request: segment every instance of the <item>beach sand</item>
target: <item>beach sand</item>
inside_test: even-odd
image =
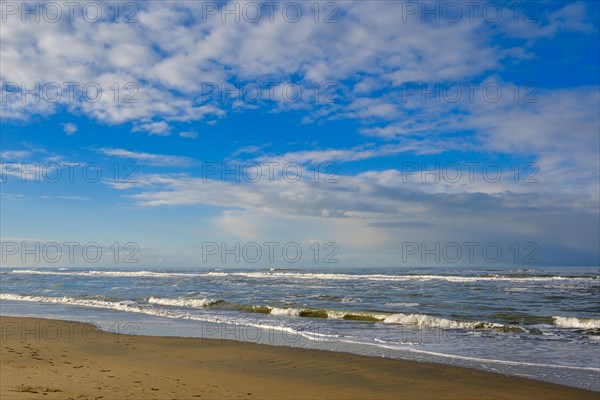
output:
[[[600,394],[553,384],[456,367],[323,351],[253,344],[230,341],[187,338],[131,336],[103,332],[88,324],[30,318],[0,317],[2,332],[0,355],[0,399],[272,399],[562,399],[600,399]]]

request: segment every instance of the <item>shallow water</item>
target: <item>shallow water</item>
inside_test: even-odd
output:
[[[553,268],[528,269],[442,269],[438,268],[361,270],[357,269],[334,270],[212,269],[121,270],[40,268],[36,269],[1,269],[1,314],[51,317],[94,323],[106,329],[130,333],[223,338],[274,344],[327,349],[382,356],[448,363],[533,378],[600,391],[600,268]]]

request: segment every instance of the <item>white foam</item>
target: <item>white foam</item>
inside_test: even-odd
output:
[[[300,310],[292,308],[286,308],[270,307],[270,314],[274,315],[287,316],[299,316],[299,314]]]
[[[88,272],[73,273],[79,275],[91,275],[123,277],[185,277],[191,275],[188,273],[174,273],[164,272],[142,271],[86,271]]]
[[[584,318],[566,317],[554,316],[554,324],[558,326],[567,328],[584,329],[600,329],[600,319],[590,318]]]
[[[415,307],[420,305],[419,303],[415,303],[399,302],[391,302],[389,303],[385,303],[386,306],[393,307]]]
[[[386,323],[409,325],[447,329],[498,329],[505,328],[505,325],[488,322],[472,321],[458,321],[421,314],[409,314],[397,313],[385,317],[383,322]]]
[[[2,293],[0,296],[0,300],[9,300],[35,302],[51,303],[58,304],[75,305],[96,308],[105,308],[123,311],[138,312],[160,316],[165,316],[169,313],[165,310],[164,314],[161,310],[151,309],[143,309],[135,305],[135,303],[129,300],[123,301],[110,301],[94,299],[83,299],[68,297],[31,296],[27,295],[9,294]]]
[[[139,313],[170,318],[192,319],[201,321],[221,323],[241,323],[237,319],[219,315],[199,315],[152,307],[144,306],[128,300],[124,301],[110,301],[95,299],[81,299],[66,297],[32,296],[0,293],[0,300],[11,300],[49,303],[73,305],[96,308],[110,309],[128,312]],[[342,319],[347,314],[366,316],[382,319],[384,323],[412,325],[448,329],[496,329],[505,327],[503,325],[486,322],[456,321],[420,314],[395,314],[391,315],[372,313],[329,310],[325,310],[329,319]],[[215,301],[210,299],[168,299],[151,297],[148,302],[154,304],[161,305],[203,308]],[[271,315],[282,316],[299,316],[301,309],[269,307]],[[263,327],[261,324],[249,325]]]
[[[298,332],[301,336],[313,341],[326,341],[327,339],[331,339],[335,338],[336,339],[336,341],[339,336],[340,335],[330,334],[325,334],[313,332],[303,331],[298,331]]]
[[[345,297],[341,299],[341,303],[357,303],[362,302],[362,299],[352,298]]]
[[[183,307],[198,308],[204,308],[209,306],[217,302],[216,300],[204,298],[200,299],[180,298],[161,298],[151,297],[147,300],[148,303],[162,305]]]
[[[361,311],[335,310],[326,309],[322,310],[327,314],[327,319],[340,320],[349,315],[354,316],[369,317],[381,320],[382,323],[391,324],[411,325],[432,328],[473,330],[471,329],[484,330],[500,330],[508,328],[519,329],[521,328],[501,324],[483,321],[458,321],[422,314],[402,314],[404,313],[391,314]],[[299,316],[302,310],[291,308],[275,308],[271,307],[271,315],[295,316]]]
[[[576,277],[548,276],[514,277],[503,275],[469,276],[433,275],[432,274],[414,275],[359,274],[327,273],[302,273],[271,271],[267,272],[196,272],[180,273],[145,271],[71,271],[61,272],[25,269],[10,270],[11,274],[63,275],[86,276],[138,277],[203,277],[233,277],[237,276],[260,279],[264,278],[281,279],[324,280],[359,280],[382,281],[425,281],[438,280],[452,282],[502,281],[515,282],[535,282],[566,281],[599,285],[599,277]]]
[[[100,271],[96,270],[86,271],[74,271],[60,272],[39,270],[23,269],[16,270],[10,271],[11,274],[42,275],[76,276],[101,276],[124,277],[186,277],[196,275],[198,275],[193,273],[176,273],[164,272],[142,271]]]
[[[425,354],[439,357],[464,360],[469,361],[474,361],[479,363],[500,364],[504,365],[523,366],[543,368],[561,369],[580,370],[600,372],[600,368],[593,367],[571,366],[567,365],[535,363],[527,362],[492,359],[488,359],[476,357],[462,356],[412,348],[404,345],[382,344],[365,342],[364,344],[390,349],[403,350],[415,353]],[[342,342],[347,340],[341,339]]]
[[[423,275],[396,275],[374,274],[312,273],[267,272],[235,272],[231,273],[223,272],[210,272],[205,275],[218,277],[237,276],[241,276],[253,278],[281,278],[296,279],[319,280],[361,280],[384,281],[405,281],[418,280],[422,281],[439,280],[454,282],[500,281],[523,282],[534,281],[538,281],[542,282],[547,281],[592,281],[598,283],[598,277],[572,277],[550,276],[514,277],[498,275],[484,276],[467,276],[433,275],[429,274]]]
[[[133,302],[129,301],[112,302],[110,301],[86,299],[78,299],[67,297],[32,296],[24,295],[0,293],[0,300],[6,300],[49,303],[70,305],[113,310],[150,315],[155,316],[173,319],[182,319],[213,323],[219,323],[248,326],[263,329],[271,329],[305,336],[302,332],[293,329],[289,327],[278,325],[265,324],[217,315],[211,314],[202,315],[179,312],[151,307],[142,307]]]

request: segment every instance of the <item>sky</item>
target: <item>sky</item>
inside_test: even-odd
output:
[[[451,2],[352,1],[300,2],[202,1],[88,2],[2,2],[0,32],[1,130],[0,149],[2,266],[51,267],[125,267],[298,268],[460,266],[499,268],[522,266],[600,265],[600,88],[599,1]]]

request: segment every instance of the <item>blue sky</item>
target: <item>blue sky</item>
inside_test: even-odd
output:
[[[269,13],[263,3],[260,17],[253,17],[257,2],[153,2],[121,3],[118,23],[107,3],[85,2],[104,11],[97,21],[75,8],[72,21],[64,15],[52,23],[50,10],[38,9],[40,23],[21,11],[21,3],[3,4],[1,29],[2,133],[1,233],[4,265],[43,266],[240,267],[356,267],[465,265],[494,267],[518,265],[599,265],[599,247],[599,109],[599,2],[483,2],[459,18],[443,2],[370,2],[347,1],[318,3],[319,13],[308,3],[282,2]],[[64,253],[66,242],[77,242],[75,258],[23,255],[23,250],[57,243]],[[257,242],[264,254],[253,264],[248,257],[220,259],[221,246],[235,247],[238,242],[241,249]],[[137,263],[113,262],[114,242],[122,250],[134,242]],[[94,264],[81,255],[82,247],[97,242],[106,256]],[[303,257],[293,263],[278,250],[290,242],[303,248]],[[274,261],[265,256],[265,242],[278,242]],[[219,175],[223,168],[242,170],[250,175]],[[220,252],[206,256],[206,243],[218,243]],[[337,263],[322,262],[331,250]],[[483,249],[503,252],[496,258]],[[314,242],[320,250],[318,262],[315,258]]]

